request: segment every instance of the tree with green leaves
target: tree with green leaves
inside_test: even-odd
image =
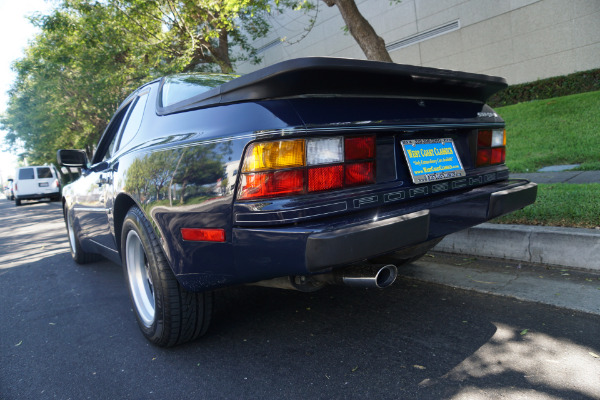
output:
[[[270,0],[207,0],[185,1],[159,0],[150,2],[139,0],[65,0],[48,15],[31,17],[31,22],[42,31],[28,47],[23,58],[13,64],[18,76],[9,93],[9,103],[6,113],[0,120],[0,124],[8,133],[4,140],[9,147],[24,149],[29,162],[38,164],[54,162],[57,148],[84,148],[91,155],[112,114],[124,98],[139,85],[158,76],[185,71],[219,70],[231,73],[235,59],[250,59],[256,61],[256,51],[250,46],[249,41],[265,34],[269,28],[265,18],[271,7]],[[239,56],[233,57],[232,45]]]
[[[122,13],[128,19],[123,28],[134,34],[138,41],[143,42],[155,52],[162,55],[165,62],[178,71],[212,71],[216,65],[223,73],[233,73],[233,63],[238,60],[257,60],[257,52],[250,44],[250,40],[254,40],[265,35],[269,28],[266,17],[275,3],[269,0],[190,0],[184,1],[162,0],[151,1],[139,0],[108,0],[107,5]],[[236,57],[232,55],[232,47],[236,47]],[[162,29],[152,29],[157,23]]]
[[[18,75],[10,90],[7,111],[0,121],[7,134],[5,140],[9,146],[23,148],[30,163],[40,164],[55,161],[57,148],[85,148],[91,154],[113,112],[130,91],[149,78],[152,65],[158,63],[156,57],[145,52],[121,28],[122,16],[105,7],[85,5],[79,8],[60,8],[45,16],[35,16],[30,20],[42,31],[26,50],[23,58],[14,63],[13,68]]]

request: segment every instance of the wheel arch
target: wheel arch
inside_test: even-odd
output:
[[[121,193],[116,197],[113,209],[114,232],[116,245],[120,255],[122,254],[121,243],[121,236],[123,224],[125,218],[129,209],[134,205],[139,207],[137,203],[127,194]]]

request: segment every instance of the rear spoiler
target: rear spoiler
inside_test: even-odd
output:
[[[197,96],[169,106],[165,108],[159,107],[159,114],[168,114],[189,109],[247,101],[254,101],[280,98],[326,96],[365,97],[404,97],[450,99],[484,103],[493,94],[508,86],[504,78],[479,74],[382,62],[335,58],[314,57],[294,59],[275,64],[232,80]]]

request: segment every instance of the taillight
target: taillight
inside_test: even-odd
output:
[[[478,130],[476,167],[501,164],[505,162],[505,158],[506,134],[505,130]]]
[[[339,189],[375,183],[375,135],[342,138],[338,137],[285,140],[255,143],[249,146],[243,164],[240,190],[238,198],[242,200],[278,197]]]

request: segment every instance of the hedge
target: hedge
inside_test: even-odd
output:
[[[500,92],[494,95],[488,100],[488,104],[493,107],[498,107],[520,103],[535,100],[551,98],[592,91],[596,91],[600,90],[600,69],[595,69],[562,76],[554,77],[517,85],[512,85]]]

